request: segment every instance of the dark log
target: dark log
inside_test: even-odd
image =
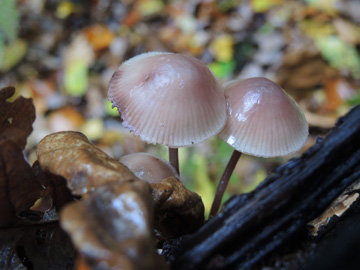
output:
[[[165,245],[165,253],[173,269],[253,269],[280,248],[291,244],[291,240],[304,233],[307,223],[321,214],[346,188],[360,177],[360,105],[351,110],[348,114],[337,121],[336,125],[324,139],[319,139],[317,143],[300,157],[292,160],[277,169],[254,191],[247,194],[235,196],[226,203],[220,214],[211,220],[196,233],[182,241],[176,248],[172,245]],[[172,246],[170,250],[166,248]]]

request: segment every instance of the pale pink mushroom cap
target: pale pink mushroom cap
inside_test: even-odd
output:
[[[297,151],[303,146],[307,139],[308,135],[308,125],[302,111],[296,102],[279,86],[273,82],[265,78],[258,77],[244,80],[236,80],[231,82],[225,86],[225,94],[227,102],[227,109],[228,117],[227,122],[223,130],[219,133],[219,137],[240,152],[256,156],[271,157],[287,155]]]
[[[154,144],[158,143],[172,147],[190,146],[195,143],[199,143],[216,134],[222,129],[226,121],[226,104],[222,88],[216,78],[208,67],[200,61],[192,57],[173,53],[148,52],[137,56],[123,63],[113,75],[109,83],[108,98],[118,109],[123,119],[123,125],[132,131],[143,140]]]
[[[179,177],[175,169],[166,161],[153,155],[146,153],[135,153],[122,156],[119,161],[126,166],[140,179],[147,182],[152,183],[160,183],[162,180],[171,176]]]

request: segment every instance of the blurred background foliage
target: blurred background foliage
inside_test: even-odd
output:
[[[114,158],[133,152],[146,151],[167,158],[166,147],[145,144],[124,129],[117,111],[113,110],[106,97],[107,85],[112,74],[124,60],[146,51],[169,51],[192,55],[206,63],[223,82],[236,78],[263,76],[275,81],[297,100],[304,111],[310,126],[310,136],[302,152],[311,146],[318,136],[324,136],[334,124],[337,118],[347,112],[351,107],[360,103],[360,0],[232,0],[203,1],[197,0],[180,1],[174,0],[71,0],[0,0],[0,88],[11,84],[17,88],[17,95],[33,98],[36,107],[37,117],[25,154],[31,164],[36,160],[35,148],[39,140],[50,133],[62,130],[75,130],[83,132],[97,145]],[[206,142],[180,151],[181,177],[188,187],[201,195],[208,211],[214,196],[216,185],[231,154],[232,148],[215,137]],[[235,170],[225,200],[231,195],[252,190],[275,167],[292,157],[266,159],[243,156]]]

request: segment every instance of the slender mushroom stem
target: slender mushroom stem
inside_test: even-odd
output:
[[[220,180],[219,184],[217,188],[215,197],[212,206],[210,213],[210,218],[216,215],[219,209],[222,199],[224,193],[226,189],[228,183],[235,167],[242,153],[236,150],[235,149],[228,163]]]
[[[169,162],[175,169],[178,175],[180,175],[179,170],[179,165],[178,152],[178,148],[170,148],[169,146]]]

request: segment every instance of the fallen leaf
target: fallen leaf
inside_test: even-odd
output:
[[[2,33],[1,38],[5,38],[8,40],[12,41],[16,39],[16,37],[19,25],[19,13],[16,7],[16,1],[12,0],[4,0],[0,2],[0,21],[2,22],[0,26],[0,32]]]
[[[68,182],[68,186],[74,194],[82,195],[106,183],[122,181],[132,181],[137,178],[128,168],[110,157],[90,142],[84,134],[71,131],[64,131],[51,134],[43,138],[39,143],[37,149],[38,160],[42,169],[47,172],[64,177]]]
[[[35,119],[35,109],[31,99],[27,99],[22,97],[18,97],[14,102],[7,102],[6,100],[14,95],[15,91],[14,87],[6,87],[0,90],[0,141],[2,140],[9,139],[13,141],[22,149],[24,149],[26,144],[27,138],[33,130],[32,125]]]
[[[227,62],[213,62],[208,65],[211,70],[213,71],[215,75],[221,79],[223,79],[230,78],[235,68],[235,63],[234,61],[231,61]]]
[[[333,22],[335,28],[339,36],[345,41],[354,45],[360,43],[360,27],[357,25],[349,21],[340,18],[336,18]]]
[[[95,55],[93,47],[88,41],[84,34],[80,34],[75,36],[71,44],[65,49],[63,58],[64,64],[64,88],[67,93],[73,96],[83,96],[87,90],[89,82],[89,69],[90,65],[94,62]]]
[[[22,39],[16,39],[9,44],[4,46],[3,48],[0,48],[0,53],[2,53],[2,55],[0,59],[0,70],[1,72],[5,72],[13,68],[14,67],[25,57],[28,50],[28,45],[26,41]]]
[[[49,128],[52,132],[56,132],[66,130],[72,130],[76,131],[81,129],[81,128],[86,122],[84,116],[74,108],[72,107],[63,107],[53,111],[48,115],[47,120]]]
[[[151,184],[154,203],[155,215],[155,223],[156,237],[159,239],[168,239],[194,232],[202,226],[204,221],[204,206],[200,196],[186,188],[180,180],[175,177],[170,177],[161,181],[161,183],[157,183]]]
[[[66,180],[64,177],[52,174],[53,173],[43,171],[38,161],[33,164],[32,168],[36,178],[47,190],[46,194],[50,196],[52,201],[52,205],[51,208],[54,206],[57,212],[60,212],[61,208],[74,200],[74,196],[72,194],[71,190],[68,189]]]
[[[325,108],[330,111],[333,112],[336,110],[348,100],[352,98],[356,95],[356,91],[345,79],[339,78],[329,78],[329,79],[325,81],[325,89],[324,89],[326,96],[326,101]]]
[[[258,13],[262,12],[266,12],[267,11],[274,6],[280,5],[283,4],[283,0],[272,0],[268,1],[262,0],[252,0],[251,3],[252,7],[254,11],[254,12],[258,12]]]
[[[22,151],[18,145],[11,140],[2,140],[0,143],[0,227],[4,227],[22,224],[22,223],[26,223],[26,220],[20,218],[19,214],[28,209],[34,204],[36,200],[45,195],[46,191],[42,185],[37,180],[29,164],[24,159]]]
[[[87,194],[81,201],[67,205],[62,212],[60,217],[61,225],[64,229],[71,237],[75,246],[91,269],[125,269],[129,270],[154,269],[167,269],[166,265],[162,258],[157,254],[153,245],[151,221],[152,219],[152,200],[150,190],[148,184],[142,181],[134,181],[132,182],[126,182],[108,183],[96,188],[96,190]]]
[[[141,13],[136,9],[131,9],[126,15],[122,23],[127,27],[132,27],[138,23],[142,18]]]
[[[306,48],[299,50],[290,50],[285,52],[284,59],[282,66],[279,68],[277,81],[288,93],[298,92],[298,93],[304,90],[313,89],[319,85],[323,84],[325,78],[333,77],[338,75],[337,71],[329,67],[324,59],[317,53],[310,50],[312,49]]]
[[[84,34],[90,43],[93,47],[95,51],[98,51],[109,47],[115,35],[114,34],[106,25],[98,24],[89,27],[84,30]]]
[[[158,16],[164,13],[165,6],[163,2],[164,1],[154,0],[141,0],[137,2],[137,8],[141,14],[141,15],[145,17],[152,16]]]
[[[330,36],[321,37],[321,36],[315,39],[315,43],[322,55],[324,59],[326,59],[333,68],[335,68],[344,73],[352,76],[356,79],[360,79],[360,57],[357,51],[356,47],[351,44],[344,41],[335,35],[328,35]]]
[[[216,61],[223,62],[228,62],[232,60],[233,59],[234,51],[234,39],[232,35],[224,34],[217,37],[210,43],[209,48],[210,51],[214,57]]]
[[[329,115],[322,115],[310,112],[310,111],[305,108],[303,108],[304,115],[310,127],[317,127],[327,129],[333,128],[335,124],[337,119],[336,115],[333,114]]]

